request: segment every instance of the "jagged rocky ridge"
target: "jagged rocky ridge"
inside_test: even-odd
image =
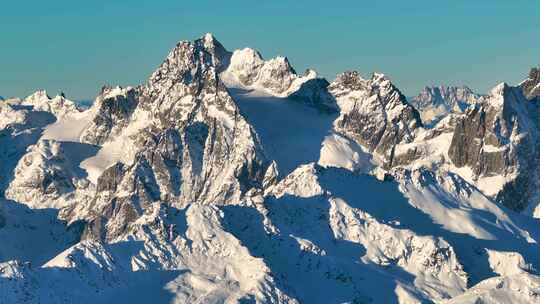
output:
[[[442,85],[440,86],[436,86],[426,87],[421,91],[419,95],[411,99],[410,102],[420,113],[422,120],[425,124],[433,124],[446,116],[450,113],[462,113],[470,105],[475,103],[480,97],[480,95],[474,93],[471,89],[466,86],[459,87]]]
[[[70,301],[100,303],[131,301],[257,303],[415,303],[461,299],[497,302],[502,295],[514,303],[538,301],[539,232],[537,220],[505,208],[504,204],[520,211],[534,201],[534,169],[524,170],[535,158],[535,103],[525,99],[522,89],[501,85],[460,113],[450,112],[433,126],[425,126],[418,112],[384,74],[376,74],[365,80],[356,72],[345,72],[330,84],[311,71],[299,77],[284,56],[265,61],[257,51],[250,49],[229,52],[210,34],[192,42],[179,42],[147,82],[136,87],[104,87],[91,108],[82,112],[61,96],[52,99],[41,92],[23,102],[1,103],[2,128],[0,137],[5,198],[1,198],[0,235],[7,245],[0,249],[0,294],[11,303],[56,303]],[[483,180],[494,177],[502,179],[495,189],[486,189]],[[33,250],[31,239],[40,236],[47,245],[35,244],[48,250]],[[316,149],[316,153],[292,153],[305,146]],[[305,142],[299,136],[310,134]]]
[[[532,68],[529,73],[528,77],[525,81],[520,84],[520,86],[523,90],[525,97],[531,100],[540,96],[540,68]]]
[[[530,117],[529,108],[536,105],[529,105],[519,88],[512,88],[505,84],[501,84],[491,91],[490,96],[470,109],[457,122],[449,152],[449,157],[457,167],[468,167],[472,169],[473,179],[484,177],[505,177],[508,181],[497,194],[497,200],[515,210],[523,210],[536,195],[536,165],[539,156],[536,148],[537,144],[538,130],[534,120]]]
[[[341,114],[334,124],[335,130],[353,139],[361,145],[366,147],[380,157],[384,168],[392,168],[394,163],[395,146],[401,143],[409,143],[413,141],[415,129],[422,126],[419,114],[406,100],[405,96],[395,87],[385,75],[375,74],[368,80],[363,79],[357,72],[348,72],[340,74],[337,78],[328,88],[340,105]]]

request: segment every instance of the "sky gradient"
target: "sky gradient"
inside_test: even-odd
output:
[[[432,84],[467,85],[481,94],[501,81],[516,84],[525,78],[530,67],[540,65],[540,8],[537,0],[523,0],[385,1],[304,1],[239,1],[107,0],[78,1],[58,0],[11,1],[0,4],[0,96],[14,96],[23,97],[40,88],[46,89],[53,95],[62,90],[72,99],[93,99],[102,85],[135,85],[145,81],[178,40],[193,40],[210,31],[230,50],[249,46],[259,50],[265,58],[281,55],[287,56],[298,73],[312,67],[330,81],[341,71],[355,69],[367,77],[374,71],[386,73],[407,96],[416,95],[423,86]]]

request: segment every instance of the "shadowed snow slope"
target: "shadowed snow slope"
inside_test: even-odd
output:
[[[277,162],[279,172],[286,176],[300,165],[315,162],[319,159],[320,155],[321,144],[329,133],[333,122],[337,115],[332,113],[324,112],[289,98],[276,97],[257,91],[248,91],[240,89],[229,89],[232,95],[244,115],[260,136],[265,151]]]

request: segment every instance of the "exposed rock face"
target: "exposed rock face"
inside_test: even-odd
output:
[[[473,93],[467,88],[444,87],[427,89],[414,100],[415,104],[424,109],[441,106],[445,109],[430,128],[423,128],[415,109],[401,98],[401,94],[384,78],[376,75],[370,80],[364,80],[356,72],[341,74],[330,86],[330,91],[336,98],[342,113],[335,123],[334,130],[352,139],[378,156],[385,169],[396,167],[426,167],[432,170],[449,170],[459,174],[479,188],[487,195],[515,210],[522,211],[535,202],[538,192],[537,162],[540,157],[538,153],[538,125],[540,114],[537,103],[526,100],[521,87],[511,87],[505,84],[498,85],[486,96],[480,96]],[[535,78],[534,74],[525,83]]]
[[[406,100],[399,90],[393,85],[387,77],[381,74],[375,74],[368,80],[363,79],[357,72],[347,72],[338,76],[336,80],[329,87],[330,92],[335,96],[341,109],[341,114],[335,123],[335,129],[366,147],[380,156],[385,168],[393,167],[395,145],[413,141],[415,129],[422,126],[419,114]]]
[[[530,100],[531,100],[540,96],[540,68],[532,68],[529,73],[529,75],[527,79],[523,82],[520,85],[523,90],[525,96]]]
[[[469,106],[477,101],[480,97],[479,95],[474,93],[471,89],[465,86],[461,87],[449,86],[436,86],[426,87],[421,91],[419,95],[411,99],[411,103],[420,113],[423,123],[431,123],[436,122],[450,113],[461,113]]]
[[[146,112],[149,122],[147,126],[132,136],[137,150],[133,164],[117,164],[105,170],[98,180],[96,196],[87,207],[73,206],[63,211],[63,216],[71,221],[83,217],[91,222],[85,235],[112,240],[122,235],[131,223],[141,216],[153,204],[161,200],[178,207],[191,202],[210,202],[216,204],[224,204],[231,200],[240,200],[243,194],[252,187],[261,187],[268,163],[260,147],[256,133],[240,114],[238,108],[217,76],[221,64],[225,59],[220,56],[227,53],[212,37],[206,36],[194,42],[182,42],[177,45],[145,85],[138,88],[136,93],[130,89],[109,99],[106,95],[99,102],[99,111],[88,134],[97,134],[91,142],[99,144],[105,141],[115,128],[132,129],[137,122],[130,119],[134,112]]]
[[[535,189],[529,189],[532,185],[532,180],[522,184],[523,178],[528,179],[536,166],[537,159],[536,142],[537,130],[527,111],[528,105],[519,88],[514,88],[501,84],[492,90],[491,94],[465,113],[457,123],[448,154],[454,165],[458,167],[468,167],[472,169],[474,179],[485,177],[498,176],[503,177],[508,181],[513,181],[498,196],[504,204],[514,209],[521,210],[527,205],[528,194]],[[516,194],[516,190],[522,194],[517,196],[504,194],[505,192]],[[519,186],[519,190],[514,188]]]
[[[334,96],[331,95],[328,90],[329,84],[327,80],[320,78],[313,78],[308,80],[301,84],[299,88],[293,93],[289,95],[289,98],[296,100],[320,109],[324,111],[332,112],[336,112],[338,109]],[[308,70],[307,74],[311,73]]]
[[[128,124],[132,114],[138,103],[137,93],[135,89],[131,88],[123,88],[119,87],[113,88],[107,87],[103,87],[101,93],[96,99],[94,106],[96,113],[90,125],[86,128],[81,136],[81,142],[97,145],[102,145],[108,139],[110,135],[117,133]]]

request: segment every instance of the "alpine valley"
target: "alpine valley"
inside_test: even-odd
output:
[[[386,75],[376,73],[368,77],[352,70],[343,73],[330,83],[311,69],[299,75],[284,56],[266,60],[255,49],[228,51],[209,33],[197,40],[179,42],[146,82],[136,87],[103,87],[91,106],[84,110],[61,94],[52,98],[43,90],[24,98],[0,99],[0,304],[104,303],[540,303],[540,70],[534,67],[520,85],[497,84],[487,95],[478,94],[466,87],[427,87],[416,97],[407,99]]]

